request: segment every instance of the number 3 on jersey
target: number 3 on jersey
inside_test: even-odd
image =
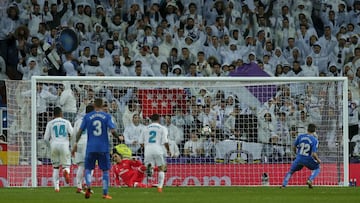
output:
[[[93,135],[96,136],[101,136],[102,134],[102,125],[101,121],[97,120],[96,119],[93,123],[93,127],[95,128],[93,131]]]
[[[148,143],[156,143],[156,131],[150,131],[149,134],[150,135],[148,141]]]
[[[306,143],[300,143],[300,147],[299,154],[305,156],[309,156],[310,146],[310,144]]]

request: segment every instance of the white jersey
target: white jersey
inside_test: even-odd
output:
[[[75,142],[76,138],[76,135],[80,128],[80,126],[83,120],[83,117],[79,118],[79,119],[75,121],[74,126],[73,135],[72,135],[74,139]],[[78,142],[78,144],[85,144],[86,146],[87,140],[87,135],[86,130],[87,129],[83,130],[80,138]]]
[[[163,144],[168,143],[168,132],[167,128],[157,123],[153,123],[147,126],[146,126],[141,135],[140,144],[144,144],[144,152],[145,156],[148,154],[164,154],[163,148]]]
[[[86,130],[87,129],[83,130],[80,138],[77,144],[77,150],[75,153],[75,160],[74,160],[76,164],[83,163],[84,163],[85,159],[86,152],[87,138],[87,134]],[[75,143],[76,137],[76,135],[80,128],[81,124],[83,120],[83,117],[82,117],[75,121],[74,126],[73,136],[72,137],[73,143]]]
[[[71,155],[69,147],[69,136],[71,136],[73,132],[73,128],[71,124],[68,120],[61,118],[56,118],[48,122],[46,127],[44,139],[48,142],[50,139],[51,157],[52,165],[57,168],[60,164],[64,167],[69,167],[71,164]]]
[[[50,144],[55,143],[65,143],[69,144],[69,135],[70,137],[73,133],[73,128],[70,122],[70,121],[67,120],[62,118],[55,118],[47,123],[45,132],[44,139],[48,141],[50,140]]]

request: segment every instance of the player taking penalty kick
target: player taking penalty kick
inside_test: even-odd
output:
[[[79,141],[83,131],[86,130],[88,138],[87,143],[85,161],[85,180],[87,187],[85,194],[85,198],[90,198],[91,192],[91,171],[95,168],[96,160],[98,163],[99,167],[102,171],[103,197],[105,199],[112,199],[112,197],[108,195],[109,179],[109,170],[111,166],[110,156],[109,141],[108,131],[109,129],[113,136],[118,137],[118,135],[115,130],[115,125],[111,119],[111,115],[102,111],[103,103],[102,99],[97,98],[94,102],[94,108],[95,110],[85,115],[79,130],[76,135],[76,142],[72,150],[73,155],[77,150],[77,144]]]
[[[317,154],[318,144],[318,140],[316,136],[316,126],[313,124],[308,124],[307,134],[302,134],[297,137],[294,143],[293,149],[296,153],[296,157],[294,161],[291,166],[290,171],[285,175],[281,189],[287,186],[288,182],[294,172],[301,170],[304,166],[313,171],[312,172],[306,183],[310,189],[314,186],[312,186],[313,181],[317,176],[320,172],[320,165],[321,161]]]
[[[141,135],[140,142],[139,142],[144,149],[144,163],[148,166],[150,165],[151,167],[158,166],[158,192],[162,192],[163,185],[164,185],[166,165],[165,160],[165,156],[163,148],[163,144],[165,147],[169,156],[170,154],[168,139],[168,132],[166,128],[160,124],[160,117],[157,113],[150,116],[152,123],[147,126],[143,131]]]

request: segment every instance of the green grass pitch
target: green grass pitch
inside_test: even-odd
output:
[[[75,188],[69,187],[62,187],[60,193],[55,193],[53,189],[49,187],[45,188],[0,188],[0,202],[13,203],[70,203],[74,202],[79,203],[84,202],[91,203],[107,201],[121,202],[126,203],[183,203],[239,203],[283,203],[323,203],[351,203],[360,202],[360,189],[352,187],[315,187],[309,190],[306,186],[300,187],[290,187],[283,189],[276,187],[165,187],[163,193],[158,193],[156,188],[145,189],[135,188],[110,188],[110,195],[114,198],[111,200],[104,200],[101,195],[102,191],[101,188],[93,188],[95,193],[89,199],[85,199],[83,194],[75,194]]]

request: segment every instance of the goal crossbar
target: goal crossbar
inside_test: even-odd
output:
[[[342,102],[342,124],[347,127],[348,119],[348,109],[347,102],[343,102],[348,100],[348,83],[346,77],[281,77],[277,78],[271,77],[235,77],[223,78],[203,77],[199,78],[179,77],[60,77],[35,76],[31,78],[31,124],[32,128],[31,145],[31,181],[32,187],[38,187],[37,172],[37,136],[36,125],[37,127],[36,108],[37,99],[36,94],[36,84],[40,82],[42,83],[63,82],[63,81],[91,83],[95,82],[100,85],[101,83],[108,84],[116,84],[125,87],[157,88],[181,88],[181,85],[195,87],[212,87],[221,85],[221,87],[234,86],[235,83],[241,86],[267,85],[302,82],[342,82],[342,88],[341,98]],[[343,166],[343,185],[348,185],[349,171],[348,133],[348,129],[344,126],[343,131],[343,146],[342,150],[343,158],[342,162]]]

